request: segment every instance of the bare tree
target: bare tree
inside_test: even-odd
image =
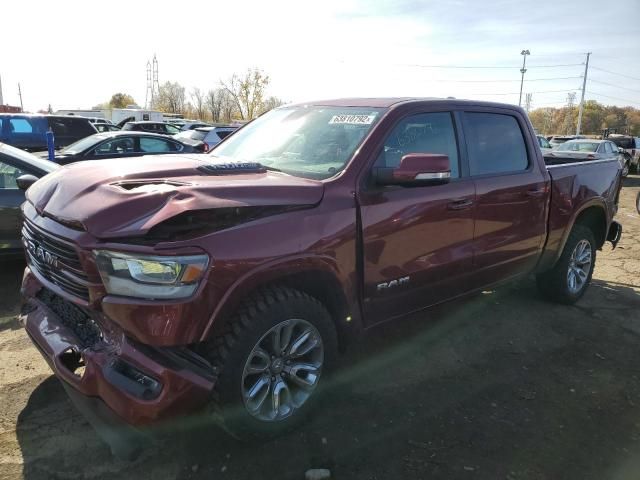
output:
[[[211,115],[213,123],[220,122],[222,113],[222,102],[223,90],[217,89],[219,90],[209,90],[205,98],[205,104]]]
[[[205,120],[205,114],[206,110],[205,105],[205,97],[202,91],[198,88],[194,87],[192,91],[191,96],[193,103],[193,107],[197,116],[197,120]]]
[[[269,77],[259,68],[250,69],[242,76],[234,74],[226,81],[220,81],[223,88],[227,91],[234,103],[242,120],[249,120],[255,118],[260,112],[260,108],[263,103],[264,92],[270,81]]]
[[[241,116],[241,114],[238,109],[236,102],[229,92],[225,89],[220,89],[219,92],[220,96],[221,114],[221,119],[225,122],[232,122],[234,115]]]
[[[159,87],[159,91],[156,99],[154,103],[154,108],[164,112],[173,113],[183,113],[186,105],[185,92],[185,88],[177,82],[171,82],[167,81]]]
[[[286,103],[283,100],[273,96],[269,96],[260,106],[259,110],[259,114],[267,112]]]

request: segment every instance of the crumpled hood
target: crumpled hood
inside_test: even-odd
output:
[[[201,166],[224,162],[214,157],[203,155],[164,155],[123,159],[80,162],[57,170],[38,181],[27,190],[27,199],[41,215],[46,215],[68,225],[81,223],[84,229],[97,238],[105,239],[129,236],[142,236],[159,223],[183,212],[228,207],[259,206],[292,206],[317,204],[323,197],[323,183],[273,172],[236,171],[213,176],[197,169]]]

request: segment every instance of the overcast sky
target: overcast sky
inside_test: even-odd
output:
[[[449,96],[485,99],[517,103],[520,84],[521,49],[530,49],[523,92],[533,92],[533,108],[565,104],[568,91],[575,91],[579,100],[586,51],[592,52],[586,98],[609,104],[640,106],[640,0],[617,0],[610,3],[592,0],[480,1],[475,0],[419,1],[300,0],[290,1],[110,0],[106,3],[82,0],[56,1],[19,0],[0,3],[3,46],[0,50],[0,69],[5,103],[18,105],[17,84],[21,84],[25,110],[47,108],[87,108],[108,100],[114,92],[130,93],[141,106],[145,102],[146,62],[157,54],[160,82],[176,80],[188,88],[215,89],[220,79],[250,67],[260,67],[273,79],[268,92],[289,102],[348,96]],[[435,65],[503,68],[431,68]]]

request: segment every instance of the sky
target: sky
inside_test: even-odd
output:
[[[104,2],[81,0],[21,0],[0,3],[0,15],[4,45],[0,52],[0,71],[5,103],[19,105],[18,86],[20,82],[25,110],[88,108],[106,101],[116,92],[129,93],[141,107],[145,102],[147,62],[157,55],[160,82],[177,81],[190,91],[194,86],[206,91],[218,87],[220,80],[254,67],[261,69],[271,77],[268,93],[289,102],[358,96],[424,96],[472,98],[518,104],[523,49],[529,49],[523,91],[532,94],[531,107],[562,106],[571,91],[580,99],[586,52],[592,52],[585,97],[605,104],[640,107],[640,0],[619,0],[610,3],[592,0],[481,1],[467,0],[306,1],[250,0],[217,1],[111,0]]]

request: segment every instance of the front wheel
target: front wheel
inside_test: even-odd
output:
[[[303,420],[318,395],[319,383],[326,375],[331,363],[337,355],[337,335],[328,311],[319,301],[303,292],[285,287],[271,287],[255,294],[246,300],[234,318],[229,321],[229,332],[212,341],[208,349],[209,360],[218,368],[219,372],[212,400],[213,406],[222,419],[224,428],[235,437],[243,439],[275,435],[294,426]]]
[[[624,167],[623,168],[621,174],[622,177],[625,178],[629,175],[630,171],[630,165],[629,161],[625,161]]]
[[[582,225],[574,225],[559,260],[551,270],[537,275],[536,279],[539,290],[548,298],[554,301],[565,304],[573,304],[583,296],[591,280],[595,265],[596,255],[595,238],[592,230]]]

